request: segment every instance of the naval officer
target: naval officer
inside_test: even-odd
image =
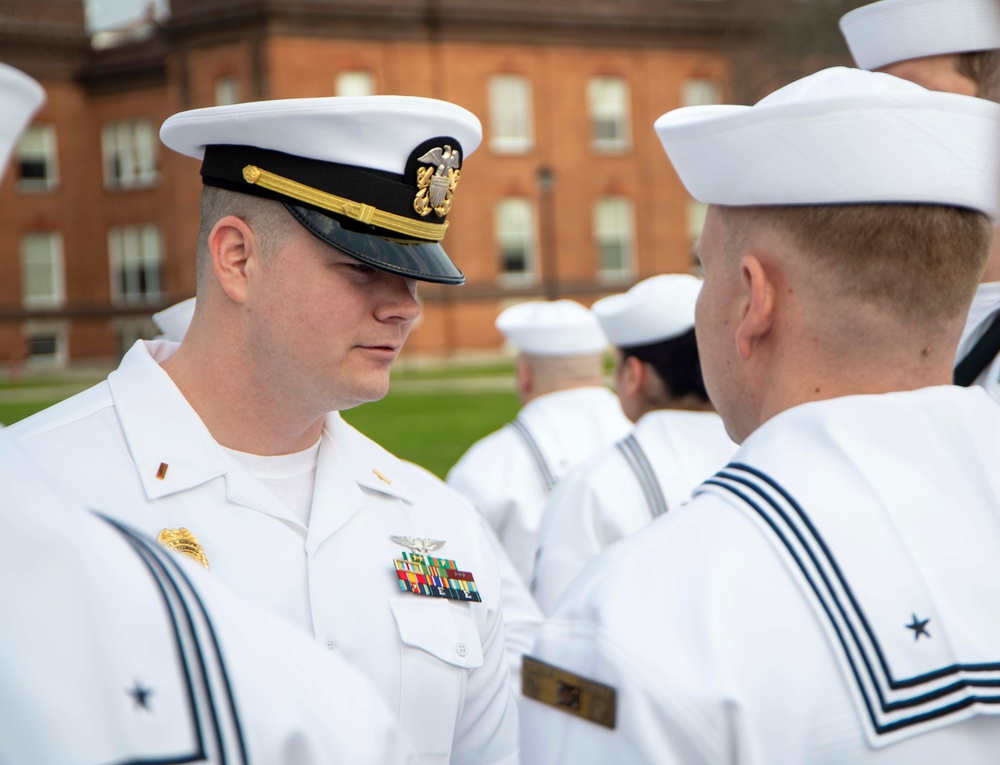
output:
[[[468,503],[445,485],[397,459],[346,424],[336,412],[385,395],[391,367],[420,311],[416,295],[418,280],[460,285],[465,278],[439,244],[450,224],[446,217],[460,191],[463,162],[481,140],[481,127],[472,113],[434,98],[382,97],[279,100],[193,110],[172,116],[162,125],[161,138],[170,149],[201,160],[202,189],[195,313],[182,343],[139,341],[104,383],[18,424],[15,437],[68,485],[77,500],[196,554],[233,587],[284,615],[367,674],[399,719],[401,750],[408,763],[506,763],[516,760],[517,719],[505,657],[499,574],[490,545]]]
[[[882,0],[846,13],[840,21],[840,28],[859,67],[884,72],[907,79],[930,89],[980,97],[1000,103],[1000,4],[995,0]],[[969,313],[956,358],[955,383],[965,386],[975,384],[985,388],[993,399],[1000,402],[1000,237],[995,234],[992,253]]]
[[[608,343],[594,315],[584,306],[568,299],[553,301],[531,301],[510,306],[498,315],[495,326],[517,350],[516,385],[522,407],[513,422],[473,444],[446,476],[448,483],[472,500],[493,527],[526,584],[530,583],[538,544],[538,534],[545,502],[554,486],[569,469],[626,435],[630,426],[614,394],[604,385],[603,362]]]
[[[687,191],[710,206],[697,248],[706,278],[697,305],[696,333],[707,389],[733,439],[742,445],[729,465],[703,484],[691,501],[605,551],[568,589],[524,666],[523,750],[526,763],[881,763],[995,763],[1000,740],[1000,530],[996,520],[1000,498],[1000,411],[982,389],[951,386],[952,360],[972,296],[989,254],[992,225],[1000,215],[1000,106],[981,99],[931,91],[890,75],[840,68],[822,71],[776,91],[754,106],[687,107],[666,113],[654,126]]]
[[[691,274],[663,274],[641,281],[625,293],[597,300],[591,309],[615,350],[614,384],[624,412],[635,425],[630,435],[583,463],[562,478],[546,504],[541,526],[533,592],[542,610],[549,613],[564,590],[582,569],[607,546],[639,529],[663,513],[686,502],[697,485],[725,465],[735,449],[705,392],[695,335],[695,306],[702,282]]]
[[[271,612],[248,604],[217,580],[134,531],[93,514],[58,493],[50,479],[43,479],[6,434],[0,435],[0,530],[6,543],[0,562],[0,592],[5,593],[0,623],[0,762],[9,764],[62,765],[67,763],[176,761],[214,763],[350,762],[389,765],[395,762],[395,721],[371,683],[339,656],[325,651]],[[20,131],[45,98],[42,86],[20,71],[0,63],[0,175]]]

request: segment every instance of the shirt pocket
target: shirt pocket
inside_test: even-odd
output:
[[[401,737],[411,744],[403,746],[415,755],[408,763],[427,765],[448,762],[455,730],[464,702],[468,671],[483,665],[484,660],[481,639],[473,616],[467,604],[450,603],[442,599],[406,596],[389,601],[402,645],[399,716]]]

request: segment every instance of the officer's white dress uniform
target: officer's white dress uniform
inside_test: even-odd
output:
[[[20,423],[13,433],[27,451],[67,485],[75,500],[150,534],[184,528],[195,535],[213,572],[244,594],[276,610],[366,673],[399,721],[401,755],[407,763],[509,763],[517,761],[517,717],[504,650],[500,577],[490,544],[466,501],[439,481],[396,459],[331,413],[326,416],[319,445],[308,521],[254,477],[238,456],[222,448],[161,365],[179,345],[163,341],[139,341],[104,383]],[[358,261],[358,274],[374,268],[408,278],[459,285],[465,278],[439,245],[462,161],[481,141],[479,120],[462,108],[429,98],[381,97],[280,100],[194,110],[172,116],[160,131],[166,145],[202,160],[204,184],[281,201],[293,218],[320,242]],[[415,553],[431,550],[442,561],[433,587]]]
[[[654,410],[640,416],[629,436],[578,466],[561,479],[546,504],[539,535],[539,548],[533,579],[533,594],[544,612],[549,613],[564,590],[590,560],[611,543],[639,529],[658,516],[688,501],[693,489],[727,462],[735,448],[717,414],[707,411]],[[598,300],[591,309],[612,345],[645,361],[662,360],[671,343],[681,342],[694,329],[696,304],[702,281],[687,274],[663,274],[643,280],[624,293]]]
[[[396,738],[394,716],[369,681],[343,658],[319,648],[302,633],[266,609],[250,605],[188,559],[169,552],[133,530],[102,519],[54,493],[6,435],[0,439],[0,479],[5,487],[0,522],[6,549],[0,560],[0,591],[4,592],[0,623],[0,760],[7,765],[62,765],[107,762],[301,763],[306,762],[395,763]]]
[[[541,527],[533,593],[543,612],[550,613],[561,594],[586,565],[610,544],[637,531],[668,510],[675,509],[687,501],[695,487],[727,462],[735,447],[726,434],[721,419],[713,412],[669,410],[654,410],[642,416],[626,439],[580,465],[564,477],[553,492],[546,507]]]
[[[514,691],[518,693],[520,689],[520,671],[522,656],[531,649],[544,618],[542,612],[520,576],[492,528],[482,515],[470,506],[468,511],[478,520],[496,558],[500,578],[506,649]],[[193,315],[195,299],[191,298],[153,315],[153,320],[162,333],[157,339],[180,342],[185,335]],[[415,463],[411,463],[412,467],[422,472],[433,481],[438,481],[435,475]]]
[[[995,762],[1000,739],[1000,532],[1000,411],[981,389],[945,385],[904,392],[850,396],[792,406],[769,419],[747,437],[729,465],[704,484],[692,501],[606,550],[569,588],[545,626],[523,676],[522,749],[526,763],[860,763]],[[928,91],[888,75],[833,68],[792,83],[752,107],[690,107],[663,115],[655,126],[679,176],[694,197],[713,204],[934,203],[976,210],[1000,218],[999,106],[977,99]],[[743,172],[736,178],[729,171],[741,158]]]
[[[268,605],[361,668],[398,713],[402,748],[416,762],[486,763],[510,760],[516,725],[505,658],[498,569],[477,520],[460,497],[367,439],[333,413],[328,416],[319,452],[314,499],[308,527],[221,448],[159,364],[178,346],[165,341],[138,341],[107,381],[9,428],[28,454],[54,472],[77,501],[155,537],[164,529],[188,528],[202,545],[212,571],[248,597]],[[439,553],[473,574],[484,602],[467,604],[400,591],[393,563],[404,549],[389,536],[409,536],[447,541]],[[161,464],[168,465],[163,480],[157,479]]]
[[[469,498],[484,513],[526,584],[531,580],[544,504],[559,479],[573,467],[626,435],[630,426],[615,395],[605,387],[587,386],[547,393],[525,403],[514,422],[474,443],[447,475],[447,483]],[[513,306],[498,316],[497,326],[521,352],[540,356],[590,354],[602,352],[608,344],[595,319],[584,307],[565,299],[551,303],[532,302]]]

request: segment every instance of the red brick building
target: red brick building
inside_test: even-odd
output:
[[[703,214],[677,180],[650,126],[662,112],[686,104],[748,99],[747,61],[767,61],[767,45],[787,8],[754,0],[369,0],[173,0],[169,19],[142,21],[120,34],[88,38],[81,0],[0,0],[0,59],[40,79],[49,99],[24,138],[0,187],[0,365],[29,355],[34,363],[114,358],[138,337],[152,335],[151,313],[194,293],[194,253],[198,222],[198,163],[161,147],[156,134],[164,118],[179,110],[246,100],[374,93],[430,96],[457,102],[481,117],[484,143],[466,164],[445,247],[469,278],[464,288],[421,285],[424,313],[407,346],[407,355],[440,356],[495,351],[501,343],[492,319],[509,302],[532,297],[572,297],[587,303],[656,273],[691,269],[690,247]],[[784,72],[767,71],[763,79],[781,82]]]

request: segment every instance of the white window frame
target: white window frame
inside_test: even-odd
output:
[[[597,275],[600,281],[627,281],[634,275],[636,258],[634,206],[631,199],[621,196],[604,196],[595,201],[593,212],[593,226],[594,242],[597,255]],[[608,267],[605,258],[605,249],[612,246],[620,248],[621,263],[614,267]]]
[[[26,308],[47,308],[63,306],[65,302],[65,278],[62,234],[58,232],[47,231],[45,232],[32,232],[22,235],[20,243],[22,298],[22,305]],[[43,269],[47,273],[44,281],[48,282],[46,289],[42,291],[32,289],[32,283]]]
[[[511,74],[498,74],[490,77],[489,84],[490,130],[490,149],[499,153],[517,154],[529,152],[534,146],[531,84],[527,76]]]
[[[374,73],[368,70],[343,70],[337,74],[335,85],[335,95],[341,97],[359,97],[375,95],[377,91]]]
[[[55,126],[51,124],[36,124],[28,127],[22,135],[18,143],[17,154],[18,171],[17,189],[23,191],[53,191],[59,186],[58,158]],[[24,163],[39,158],[46,171],[44,178],[35,178],[25,177],[21,171]]]
[[[217,106],[237,104],[241,102],[240,83],[238,79],[234,76],[224,76],[217,79],[214,86],[215,96],[215,103]]]
[[[630,93],[627,79],[616,77],[601,76],[591,78],[588,83],[587,90],[588,110],[591,134],[591,146],[594,151],[602,153],[620,153],[631,149]],[[605,126],[611,126],[610,134],[604,135]]]
[[[155,302],[163,297],[162,277],[164,260],[162,235],[156,223],[114,227],[107,233],[112,302],[128,304]],[[127,269],[128,265],[139,265],[137,269]],[[145,285],[140,284],[140,271],[144,279]]]
[[[158,155],[158,140],[150,120],[143,118],[131,120],[122,120],[105,123],[102,128],[102,144],[106,189],[126,189],[147,187],[156,184],[160,176],[157,169]]]
[[[722,103],[722,89],[721,84],[714,80],[702,78],[691,78],[684,81],[682,87],[681,106],[695,106],[714,105]]]
[[[63,320],[34,320],[23,323],[22,328],[26,355],[25,364],[27,368],[42,369],[61,368],[66,366],[69,360],[68,337],[68,324]],[[55,350],[53,354],[38,355],[30,353],[30,342],[34,339],[51,337],[55,339]]]
[[[538,277],[538,245],[536,208],[532,200],[524,197],[509,197],[499,201],[494,208],[495,239],[500,268],[499,279],[500,283],[508,286],[530,284],[536,282]],[[524,254],[524,269],[517,271],[507,271],[505,252],[509,249],[520,249]]]

